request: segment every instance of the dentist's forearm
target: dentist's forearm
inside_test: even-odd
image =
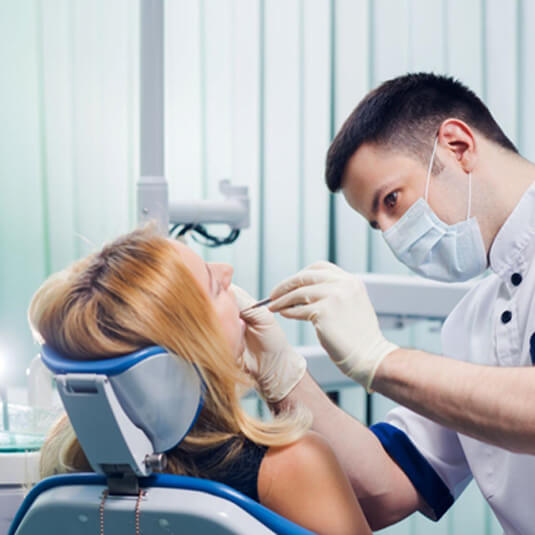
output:
[[[377,370],[372,385],[374,390],[439,423],[471,437],[520,453],[535,454],[535,368],[527,367],[503,368],[475,365],[415,350],[397,349],[385,357]]]
[[[405,474],[384,450],[376,436],[358,421],[333,404],[313,379],[307,372],[298,384],[283,401],[274,406],[275,410],[284,408],[298,403],[307,406],[314,416],[313,429],[328,440],[348,476],[356,495],[372,529],[377,530],[397,522],[418,509],[425,510],[426,505],[412,485]]]

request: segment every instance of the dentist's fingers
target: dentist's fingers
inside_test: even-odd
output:
[[[316,284],[297,288],[271,302],[268,307],[271,312],[279,312],[284,309],[298,305],[306,305],[314,303],[328,295],[331,284],[323,281]]]
[[[249,295],[245,290],[233,284],[231,288],[235,295],[238,307],[240,310],[240,317],[244,320],[247,325],[253,326],[257,326],[261,324],[265,325],[270,324],[276,321],[273,314],[266,307],[250,308],[249,307],[257,302],[254,298]]]
[[[265,306],[254,308],[244,311],[240,312],[240,317],[249,325],[253,326],[263,324],[269,324],[275,321],[273,313]]]
[[[329,261],[321,260],[322,261],[317,261],[311,264],[304,268],[304,270],[308,270],[325,269],[329,270],[336,269],[342,269],[337,266]]]
[[[286,318],[300,320],[309,321],[314,322],[314,321],[318,314],[318,309],[317,304],[312,304],[287,308],[280,311],[280,315]]]
[[[329,269],[321,269],[319,268],[307,269],[301,271],[280,283],[274,288],[270,294],[270,298],[274,301],[280,297],[298,288],[315,285],[324,282],[336,280],[337,276]]]
[[[245,348],[241,356],[241,361],[246,372],[250,373],[254,375],[254,374],[258,373],[258,363],[256,358],[251,354],[247,348]]]

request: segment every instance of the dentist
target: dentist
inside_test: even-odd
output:
[[[373,529],[383,528],[418,510],[433,519],[439,519],[474,478],[507,534],[534,533],[533,497],[535,482],[535,165],[520,156],[479,98],[462,84],[448,77],[420,73],[406,75],[383,83],[364,98],[340,129],[327,154],[326,182],[332,193],[341,190],[348,203],[379,231],[398,259],[420,275],[442,281],[465,281],[490,269],[490,274],[478,282],[451,313],[442,330],[443,356],[398,347],[384,338],[361,279],[327,262],[315,263],[278,285],[271,293],[270,311],[291,318],[313,322],[320,342],[337,366],[353,380],[402,404],[369,430],[332,404],[306,372],[302,359],[287,343],[269,310],[254,309],[243,316],[248,325],[247,344],[254,361],[249,367],[257,377],[267,400],[278,410],[297,403],[306,404],[314,414],[314,429],[329,439],[350,478],[354,490]],[[250,300],[238,291],[238,300],[245,304]]]

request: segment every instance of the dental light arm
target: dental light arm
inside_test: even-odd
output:
[[[165,115],[164,102],[164,8],[162,0],[141,2],[140,30],[140,176],[137,186],[137,221],[140,226],[152,220],[156,222],[161,233],[167,236],[169,225],[187,225],[192,231],[207,223],[226,224],[231,228],[234,240],[240,230],[249,226],[249,200],[247,187],[232,186],[228,180],[220,181],[220,190],[224,197],[222,201],[206,200],[169,202],[167,181],[165,175],[164,140],[165,136],[164,119]],[[212,244],[230,243],[231,240],[214,238]],[[200,229],[207,238],[211,238],[204,229]]]
[[[137,221],[140,226],[151,221],[155,221],[161,234],[167,234],[169,223],[169,216],[168,211],[169,207],[167,182],[164,176],[149,176],[141,176],[137,184]]]
[[[227,224],[233,229],[241,229],[249,227],[249,205],[248,188],[245,186],[232,186],[229,180],[222,180],[220,183],[220,190],[224,197],[224,200],[218,201],[209,200],[172,202],[169,205],[169,219],[171,224]]]
[[[167,183],[164,177],[158,176],[142,176],[138,183],[138,219],[139,225],[154,219],[162,233],[166,233],[170,223],[174,230],[180,226],[185,230],[196,230],[207,237],[211,238],[215,245],[230,243],[233,239],[220,239],[211,237],[201,225],[207,224],[226,224],[232,229],[231,236],[235,239],[241,229],[249,227],[250,222],[249,215],[250,203],[247,186],[232,186],[229,180],[220,180],[220,190],[223,195],[223,200],[174,201],[169,203],[168,198]]]

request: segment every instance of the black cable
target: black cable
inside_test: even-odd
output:
[[[240,229],[232,229],[230,233],[225,237],[221,237],[210,234],[202,224],[189,224],[174,224],[169,231],[169,235],[173,238],[176,239],[184,235],[188,232],[197,233],[205,239],[203,240],[199,239],[195,234],[192,234],[192,239],[202,245],[213,248],[233,243],[240,236]]]

